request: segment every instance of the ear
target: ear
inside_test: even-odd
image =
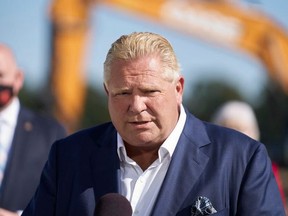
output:
[[[105,83],[103,83],[103,86],[105,91],[108,97],[109,93],[108,89]]]
[[[182,102],[183,95],[184,89],[184,79],[181,75],[176,84],[176,88],[177,100],[178,104],[181,104]]]
[[[18,94],[21,89],[22,89],[24,81],[24,75],[22,71],[23,70],[17,69],[15,80],[14,88],[15,94]]]

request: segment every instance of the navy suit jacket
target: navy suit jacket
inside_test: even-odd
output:
[[[21,107],[18,117],[10,152],[8,158],[0,193],[0,208],[4,208],[11,211],[22,210],[25,208],[33,196],[38,185],[40,178],[41,172],[47,160],[51,145],[56,140],[62,138],[66,135],[64,128],[57,122],[53,119],[37,114],[25,108]]]
[[[217,212],[213,215],[262,216],[285,215],[280,196],[271,168],[271,164],[264,145],[238,132],[200,121],[188,112],[184,129],[174,153],[167,173],[152,211],[151,216],[191,216],[191,206],[199,195],[209,198]],[[22,215],[24,216],[93,216],[96,201],[105,194],[118,191],[118,185],[119,159],[117,153],[117,146],[116,131],[112,123],[108,123],[81,131],[64,139],[57,141],[53,146],[48,160],[43,171],[40,184],[34,197]]]

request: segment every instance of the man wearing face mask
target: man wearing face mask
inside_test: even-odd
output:
[[[19,101],[18,94],[22,87],[24,78],[22,71],[18,67],[14,56],[12,52],[7,46],[0,44],[0,216],[9,216],[18,215],[28,203],[34,193],[40,178],[40,174],[45,162],[47,159],[51,144],[57,139],[64,137],[66,134],[65,129],[57,121],[50,117],[38,114],[23,107]]]

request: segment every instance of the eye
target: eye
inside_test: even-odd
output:
[[[156,93],[160,93],[160,91],[158,90],[152,89],[154,90],[149,90],[145,91],[145,94],[149,95],[153,95],[151,96],[158,94]]]
[[[128,91],[123,91],[115,93],[115,96],[123,96],[132,94]]]
[[[130,93],[128,92],[123,92],[119,93],[119,95],[128,95]]]

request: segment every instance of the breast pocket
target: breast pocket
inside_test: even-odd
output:
[[[186,208],[181,210],[181,211],[176,214],[176,216],[191,216],[191,206],[190,206]],[[229,213],[227,208],[220,210],[213,214],[209,214],[212,216],[229,216]]]
[[[229,214],[228,213],[228,209],[224,208],[226,209],[224,209],[213,214],[210,215],[213,216],[211,215],[215,216],[228,216]]]

